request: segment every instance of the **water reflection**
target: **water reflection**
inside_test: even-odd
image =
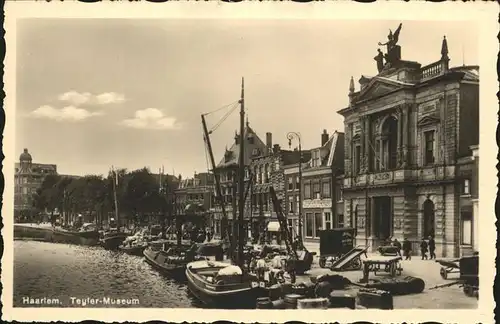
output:
[[[36,305],[27,305],[23,303],[23,297],[40,298],[58,298],[61,304],[56,307],[65,307],[76,306],[71,303],[70,297],[85,298],[101,298],[105,297],[116,298],[139,299],[139,304],[132,307],[184,308],[198,306],[194,300],[188,296],[186,285],[172,280],[161,274],[144,261],[142,257],[132,256],[112,251],[107,251],[99,247],[90,247],[29,241],[14,241],[14,307],[32,307]],[[101,304],[96,307],[106,307]],[[110,307],[120,307],[115,305]]]

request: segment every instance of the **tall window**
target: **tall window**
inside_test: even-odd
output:
[[[260,166],[259,167],[259,183],[262,184],[264,180],[263,175],[263,169],[262,165]]]
[[[311,199],[311,183],[310,181],[306,181],[304,184],[304,199]]]
[[[293,178],[294,177],[290,176],[288,178],[288,189],[289,191],[293,190]]]
[[[295,178],[295,188],[296,190],[300,189],[300,184],[301,186],[300,182],[300,178],[298,176],[296,177]]]
[[[331,192],[330,187],[331,189],[331,184],[330,180],[324,180],[322,183],[322,197],[325,198],[330,198],[331,196]]]
[[[461,213],[462,223],[462,228],[461,243],[465,245],[472,245],[472,213],[470,212],[466,212],[462,211]]]
[[[433,131],[428,131],[424,133],[425,141],[425,148],[424,157],[425,165],[429,165],[434,163],[435,161],[435,148],[434,150],[435,142],[435,132]]]
[[[355,156],[354,166],[354,170],[355,174],[359,174],[361,169],[361,147],[360,145],[356,145],[355,147],[355,151],[354,158]]]
[[[320,232],[323,228],[323,218],[321,213],[316,213],[314,214],[315,226],[314,237],[319,237]]]
[[[325,219],[325,229],[327,230],[331,229],[331,214],[330,212],[326,212],[324,213]]]
[[[268,183],[270,179],[269,172],[269,167],[267,163],[265,166],[265,170],[264,172],[265,176],[264,183]]]
[[[319,199],[321,198],[320,187],[320,181],[318,180],[314,180],[313,185],[313,199]]]
[[[297,195],[295,200],[296,204],[296,209],[295,209],[298,213],[300,209],[300,197],[301,196]]]
[[[465,179],[463,183],[463,188],[462,193],[465,195],[469,195],[470,193],[470,181],[469,179]]]
[[[289,207],[289,212],[290,214],[294,214],[295,213],[293,196],[289,196],[289,205],[288,203]]]
[[[342,214],[338,214],[338,227],[344,227],[344,215]]]
[[[314,217],[313,219],[313,213],[306,213],[306,237],[313,237]]]
[[[343,192],[342,188],[338,185],[336,188],[336,197],[338,202],[344,201],[343,200]]]

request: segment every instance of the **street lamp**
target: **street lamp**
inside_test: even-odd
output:
[[[298,142],[299,160],[299,168],[298,172],[299,182],[299,200],[298,231],[299,242],[302,244],[303,240],[302,239],[303,232],[302,234],[302,204],[303,200],[302,193],[302,156],[301,141],[301,137],[300,133],[296,132],[289,132],[287,135],[288,142],[290,149],[292,144],[292,140],[297,140]]]

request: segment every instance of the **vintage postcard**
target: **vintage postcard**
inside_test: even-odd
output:
[[[3,313],[7,320],[31,321],[79,320],[128,321],[164,320],[173,322],[229,320],[237,322],[415,322],[493,323],[493,298],[496,178],[497,76],[494,69],[498,48],[498,8],[487,4],[376,3],[368,5],[348,2],[332,3],[248,2],[233,4],[210,2],[141,3],[103,2],[98,4],[27,2],[6,4],[6,22],[4,166],[5,186],[2,211],[5,248],[2,259]]]

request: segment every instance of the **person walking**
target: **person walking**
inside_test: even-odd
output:
[[[398,241],[396,237],[392,243],[395,248],[396,248],[398,256],[401,256],[401,251],[402,247],[401,242]]]
[[[422,260],[427,260],[428,258],[427,254],[428,248],[428,244],[425,239],[426,238],[422,238],[422,240],[420,244],[420,247]]]
[[[429,256],[431,260],[434,259],[436,259],[435,248],[435,241],[433,237],[431,236],[429,236],[429,240],[428,244],[429,250],[430,255]]]
[[[411,251],[412,247],[411,246],[411,242],[405,237],[403,241],[403,243],[402,247],[405,258],[405,260],[411,260]]]

